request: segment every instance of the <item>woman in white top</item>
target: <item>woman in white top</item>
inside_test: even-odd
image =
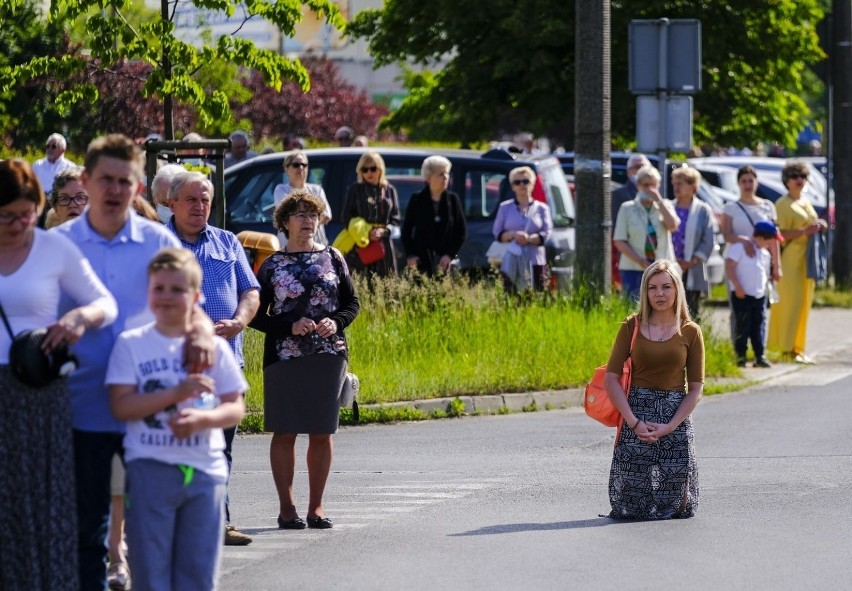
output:
[[[10,333],[0,325],[0,510],[0,546],[4,553],[0,565],[0,581],[8,589],[73,590],[78,589],[76,510],[69,397],[63,377],[41,388],[27,386],[14,377],[9,365]],[[48,328],[43,347],[47,351],[76,342],[86,331],[112,322],[118,314],[115,300],[96,276],[89,262],[69,239],[59,233],[42,231],[35,225],[45,203],[40,185],[29,164],[21,160],[0,161],[0,301],[12,332],[16,334],[24,330]],[[80,305],[58,318],[60,298],[67,298]]]
[[[680,221],[671,202],[663,198],[658,190],[661,179],[660,173],[651,166],[645,166],[638,171],[636,183],[638,191],[635,198],[622,204],[617,214],[615,228],[613,235],[613,244],[620,254],[619,265],[623,295],[637,301],[644,269],[657,260],[668,260],[676,262],[671,233],[679,227]]]
[[[325,209],[320,220],[315,237],[315,241],[323,245],[329,245],[324,228],[327,223],[332,219],[332,213],[324,189],[319,185],[306,182],[308,177],[308,155],[301,151],[296,151],[287,155],[284,160],[284,170],[288,178],[288,182],[275,186],[273,197],[275,206],[281,203],[286,196],[296,189],[303,189],[321,199],[325,205]],[[278,235],[281,244],[287,243],[287,239],[280,231]]]

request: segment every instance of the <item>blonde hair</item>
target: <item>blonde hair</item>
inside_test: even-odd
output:
[[[673,170],[671,174],[672,181],[680,179],[692,186],[697,187],[701,180],[701,174],[697,169],[684,166]]]
[[[640,168],[637,174],[636,185],[643,183],[646,179],[651,178],[655,180],[658,185],[661,181],[661,176],[658,170],[651,165],[647,165]]]
[[[147,269],[147,276],[150,278],[155,273],[161,271],[181,271],[186,274],[189,285],[196,290],[200,290],[202,279],[202,270],[195,256],[190,250],[182,248],[164,248],[156,253],[149,263]]]
[[[376,166],[378,169],[378,185],[383,187],[389,184],[386,178],[385,179],[386,169],[385,163],[380,153],[369,151],[362,154],[357,164],[356,168],[357,182],[362,184],[366,182],[361,171],[362,167],[367,166]]]
[[[640,290],[639,307],[637,318],[639,322],[648,321],[651,311],[648,299],[648,284],[651,278],[662,273],[668,274],[674,284],[676,292],[674,307],[677,323],[677,333],[681,335],[681,327],[687,322],[692,321],[685,295],[685,289],[681,278],[680,267],[675,263],[666,259],[656,261],[647,267],[643,273]]]

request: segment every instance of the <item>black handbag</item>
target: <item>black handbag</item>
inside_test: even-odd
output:
[[[45,353],[41,347],[43,341],[47,334],[47,328],[31,330],[25,330],[15,336],[1,304],[0,315],[12,342],[9,351],[9,361],[10,369],[14,377],[24,384],[33,388],[40,388],[46,386],[60,377],[66,377],[78,368],[78,359],[69,352],[67,345],[63,345],[55,348],[49,353]]]

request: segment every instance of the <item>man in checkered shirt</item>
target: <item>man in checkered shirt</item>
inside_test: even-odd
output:
[[[173,178],[169,188],[169,203],[174,215],[165,226],[176,235],[183,247],[192,250],[203,270],[202,291],[203,299],[202,308],[214,323],[217,334],[228,340],[240,366],[245,366],[242,350],[243,331],[259,308],[259,285],[251,269],[242,246],[233,233],[208,225],[214,191],[212,184],[206,175],[198,172],[179,172]],[[246,545],[252,542],[250,537],[238,531],[230,522],[228,499],[226,495],[225,508],[225,521],[226,525],[224,541],[226,545]],[[231,450],[236,431],[235,427],[224,430],[226,442],[225,454],[230,468],[232,463]]]

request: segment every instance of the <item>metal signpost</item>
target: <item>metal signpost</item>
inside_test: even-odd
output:
[[[700,21],[693,19],[663,19],[653,20],[632,20],[629,27],[629,89],[637,98],[637,141],[639,152],[658,152],[660,172],[662,177],[661,190],[664,197],[667,190],[666,156],[669,151],[687,151],[692,144],[692,96],[683,96],[694,94],[701,89],[701,38]]]

